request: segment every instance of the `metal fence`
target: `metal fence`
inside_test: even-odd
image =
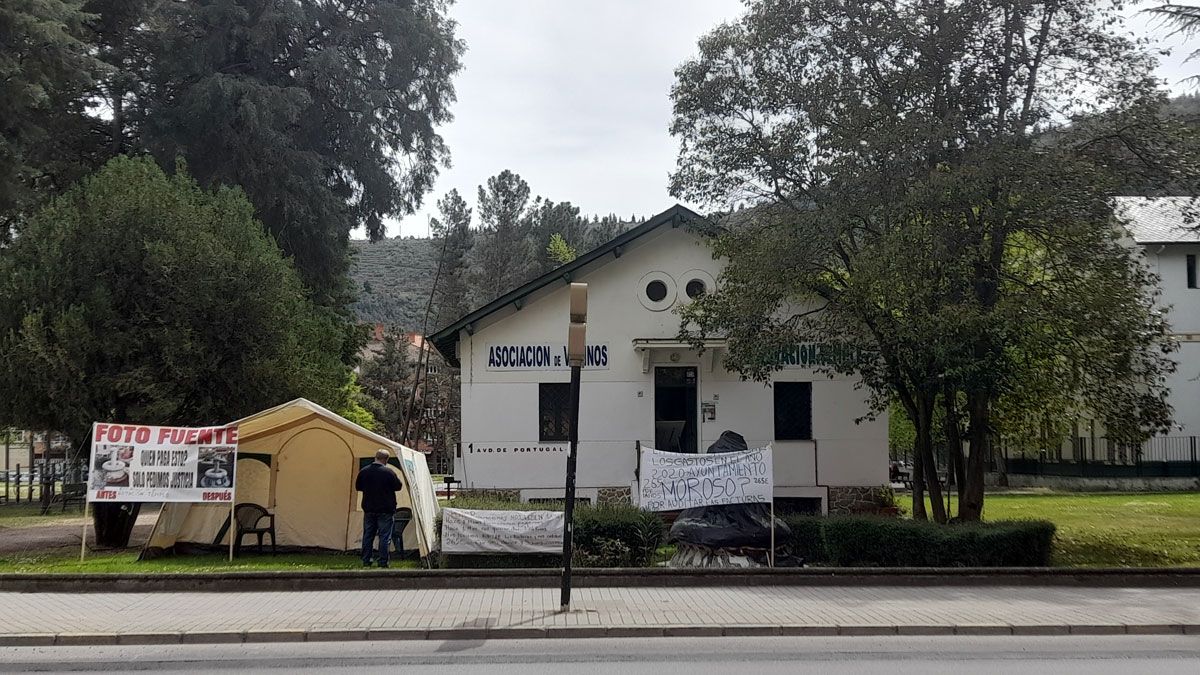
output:
[[[1130,443],[1104,437],[1085,437],[1067,438],[1061,443],[1001,439],[994,449],[995,455],[988,461],[988,471],[1015,474],[1078,477],[1113,478],[1132,477],[1200,477],[1200,438],[1193,436],[1163,436],[1151,438],[1141,443]],[[891,461],[911,468],[911,450],[895,448],[891,453]],[[946,472],[946,446],[934,447],[939,473]]]
[[[1151,438],[1142,443],[1130,443],[1102,437],[1078,437],[1056,447],[1015,454],[1005,453],[1003,459],[1007,473],[1037,475],[1106,478],[1139,477],[1200,477],[1200,455],[1197,436],[1166,436]]]
[[[57,459],[53,460],[35,460],[33,464],[24,467],[17,463],[12,470],[0,470],[0,505],[38,502],[47,507],[68,491],[67,487],[86,483],[88,474],[86,460],[75,461]]]

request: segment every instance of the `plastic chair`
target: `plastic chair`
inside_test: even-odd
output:
[[[242,503],[235,506],[236,532],[235,554],[240,554],[243,537],[248,534],[257,535],[258,552],[263,553],[264,535],[269,534],[271,540],[272,554],[276,554],[276,539],[274,514],[269,513],[264,507],[253,503]],[[263,527],[258,526],[265,517],[268,521],[267,526]]]

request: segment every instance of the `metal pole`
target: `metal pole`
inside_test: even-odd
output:
[[[775,510],[774,497],[772,493],[772,499],[770,505],[770,545],[769,566],[773,568],[775,565],[775,552],[776,548],[775,539],[775,531],[776,527],[775,518]]]
[[[567,461],[565,496],[563,547],[563,569],[560,602],[560,610],[566,612],[570,609],[573,544],[573,515],[576,486],[576,466],[577,456],[581,366],[574,363],[571,367],[570,394],[569,451]]]

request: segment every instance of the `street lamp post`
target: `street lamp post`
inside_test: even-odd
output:
[[[563,543],[563,570],[561,587],[560,608],[563,612],[569,611],[570,605],[573,544],[573,515],[575,499],[581,369],[585,361],[586,341],[587,283],[571,283],[570,288],[570,321],[568,331],[567,355],[570,368],[570,410],[568,435],[569,445],[566,474]]]

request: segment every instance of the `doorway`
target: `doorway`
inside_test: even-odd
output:
[[[697,406],[698,402],[697,367],[656,367],[654,396],[656,449],[669,452],[698,453]]]

